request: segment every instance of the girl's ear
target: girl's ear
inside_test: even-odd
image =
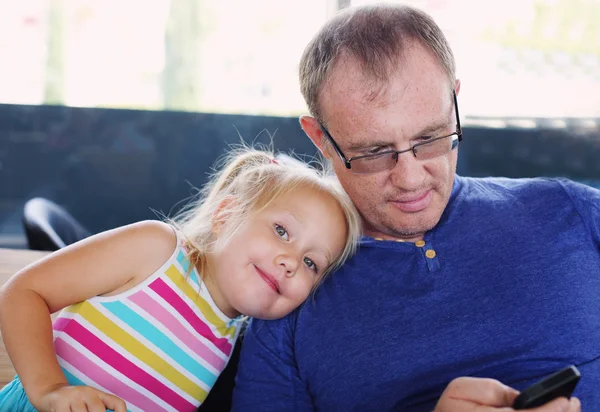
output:
[[[221,201],[215,212],[212,217],[211,222],[211,230],[214,235],[219,235],[223,226],[227,220],[231,216],[234,206],[235,208],[235,201],[233,197],[227,197]]]

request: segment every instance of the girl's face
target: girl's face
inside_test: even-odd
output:
[[[275,319],[284,317],[304,302],[329,265],[343,252],[347,230],[343,212],[335,200],[329,195],[309,187],[301,187],[275,200],[266,208],[243,223],[235,235],[215,253],[209,256],[210,275],[206,280],[207,286],[217,306],[228,316],[233,317],[241,314],[263,319]]]

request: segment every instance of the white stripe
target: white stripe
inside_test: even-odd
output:
[[[107,393],[118,396],[101,385],[92,379],[85,375],[68,362],[61,357],[57,357],[60,365],[63,369],[67,371],[76,377],[81,381],[88,386],[92,387]],[[133,412],[144,412],[143,410],[135,406],[124,400],[126,404],[127,410]]]
[[[192,404],[196,404],[198,401],[169,380],[163,376],[146,364],[118,345],[108,345],[118,353],[157,380],[162,384],[174,391]],[[113,343],[114,341],[93,325],[83,318],[78,320],[88,331],[106,343]]]
[[[178,259],[179,253],[173,258],[173,263],[177,268],[185,277],[188,282],[196,288],[199,286],[192,280],[191,275],[190,277],[186,276],[187,272],[183,266]],[[195,267],[193,267],[189,259],[189,255],[182,246],[181,251],[184,256],[184,260],[192,269],[189,273],[194,275],[201,285],[202,283],[199,276],[197,276],[197,271]]]
[[[217,328],[217,326],[207,320],[201,311],[191,299],[167,276],[166,275],[163,279],[166,284],[182,299],[183,299],[187,306],[190,307],[193,312],[211,329],[216,337],[223,338],[227,339],[233,346],[232,338],[227,335],[223,335]],[[204,299],[211,307],[214,311],[214,306],[210,304],[210,302]],[[229,321],[225,322],[224,323],[227,328]]]
[[[59,314],[55,320],[59,318],[61,318],[72,319],[77,313],[78,312],[73,312],[63,309]]]
[[[130,326],[114,315],[107,309],[100,305],[94,307],[105,316],[129,334],[141,344],[147,348],[191,381],[205,390],[209,392],[210,388],[206,383],[202,382],[199,378],[192,374],[173,359],[170,356],[140,334]],[[123,348],[117,345],[112,349],[114,349],[124,356],[133,361],[135,360],[136,365],[144,363]],[[132,302],[124,301],[122,303],[131,308],[130,303]],[[178,387],[177,391],[183,394],[182,390]],[[154,370],[151,374],[158,376]],[[109,338],[111,342],[113,340]]]
[[[221,372],[208,363],[205,359],[195,352],[176,336],[160,322],[153,317],[150,313],[146,312],[143,308],[139,307],[136,303],[128,300],[127,305],[131,307],[136,312],[147,320],[151,322],[154,327],[155,327],[169,339],[176,344],[191,357],[195,359],[196,361],[218,377]],[[156,320],[153,323],[152,320]]]
[[[153,369],[125,350],[121,346],[114,344],[110,344],[115,342],[100,330],[83,318],[77,320],[92,334],[107,344],[118,353],[161,383],[175,392],[191,403],[196,404],[197,400],[192,397],[176,385],[163,376],[159,374]],[[62,332],[59,336],[66,341],[74,341],[68,334]],[[89,358],[101,359],[87,349],[85,350],[90,353]],[[103,364],[106,364],[105,369],[113,370],[114,369],[103,361],[99,361]],[[83,347],[83,346],[75,341],[76,346]],[[115,371],[115,374],[123,375],[119,372]],[[148,392],[145,388],[144,393]]]
[[[204,336],[197,332],[195,328],[171,305],[153,290],[149,289],[146,292],[154,301],[166,310],[178,320],[185,328],[188,331],[196,338],[203,343],[214,353],[223,360],[226,360],[230,357],[226,355],[214,345],[214,343]],[[210,324],[200,312],[200,319],[204,321],[204,323],[210,326]]]
[[[186,280],[186,281],[211,307],[216,315],[220,319],[227,325],[232,320],[224,314],[222,312],[214,302],[203,281],[201,281],[201,277],[195,267],[193,268],[192,272],[196,277],[200,283],[200,287],[189,277],[186,276],[186,272],[181,264],[175,258],[174,265]],[[164,281],[171,281],[169,277],[165,275]],[[178,289],[175,285],[172,285]]]
[[[101,330],[83,318],[78,321],[88,330],[88,331],[109,345],[111,348],[164,385],[169,388],[192,404],[198,404],[197,400],[164,376],[160,374],[150,366],[139,359],[119,345]],[[208,392],[207,386],[204,384],[200,386]],[[170,362],[170,366],[174,366],[175,362]],[[108,343],[114,343],[111,345]]]
[[[97,365],[107,373],[120,381],[123,385],[127,386],[152,400],[167,411],[175,411],[175,409],[156,395],[146,389],[133,381],[123,374],[113,368],[70,336],[66,335],[61,337],[61,338],[84,356]],[[67,362],[60,358],[65,365],[69,365],[69,368],[64,367],[85,383],[93,382],[93,385],[89,385],[117,396],[112,392],[103,387],[86,375],[85,375]],[[127,402],[128,409],[143,411]],[[73,373],[75,371],[78,373]]]

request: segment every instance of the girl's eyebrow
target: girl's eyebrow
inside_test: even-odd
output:
[[[324,245],[311,245],[310,250],[318,253],[322,254],[325,259],[326,260],[328,265],[332,263],[333,261],[331,253],[331,250]]]
[[[302,224],[303,222],[303,220],[296,214],[291,210],[286,208],[283,208],[282,210],[293,218],[296,222],[297,223]]]

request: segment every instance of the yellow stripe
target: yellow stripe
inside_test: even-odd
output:
[[[207,320],[212,324],[216,326],[220,334],[225,337],[233,338],[236,331],[236,325],[227,327],[227,324],[220,318],[216,315],[209,303],[204,300],[199,294],[187,281],[181,272],[172,264],[165,272],[165,273],[174,283],[195,305],[202,313]]]
[[[171,365],[116,324],[88,302],[83,302],[83,306],[80,311],[80,315],[105,334],[112,340],[141,361],[159,373],[182,390],[197,400],[202,401],[207,396],[207,392],[202,388],[193,382]]]
[[[68,306],[66,307],[61,311],[73,313],[78,313],[83,304],[87,302],[85,301]]]

